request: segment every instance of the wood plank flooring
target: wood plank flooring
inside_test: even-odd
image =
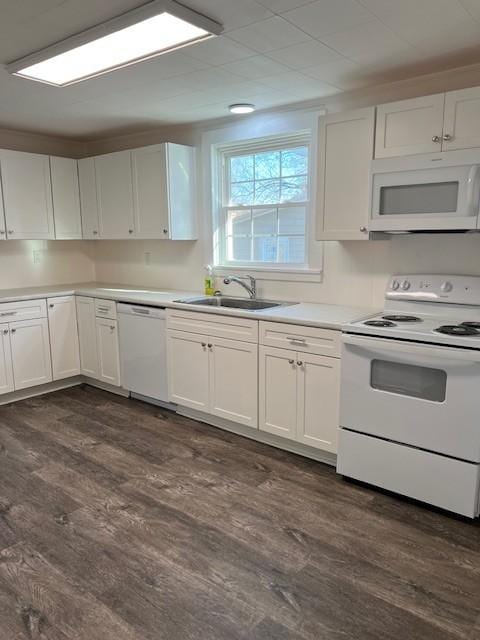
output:
[[[480,526],[341,480],[333,469],[184,418],[137,401],[128,400],[88,387],[77,387],[0,408],[0,640],[480,640]]]

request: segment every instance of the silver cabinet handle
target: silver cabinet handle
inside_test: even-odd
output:
[[[289,359],[288,362],[290,365],[294,365],[295,363],[294,359]]]
[[[364,226],[362,226],[359,228],[360,232],[365,233],[367,232],[367,228]]]
[[[2,317],[8,316],[12,316],[16,315],[17,312],[15,311],[11,311],[9,312],[1,312],[0,315]]]
[[[113,332],[115,330],[115,326],[111,325],[110,326],[110,330]]]
[[[54,308],[54,304],[52,302],[50,305],[49,303],[49,308]]]
[[[297,364],[299,367],[303,366],[303,362],[301,361],[297,361]]]
[[[208,346],[207,344],[208,348],[210,348],[210,350],[213,346],[213,344],[209,343],[208,342]]]
[[[5,235],[6,231],[5,233],[5,230],[0,230],[0,235]]]
[[[16,331],[15,327],[14,329],[13,327],[11,330],[11,333],[15,333]]]
[[[14,233],[14,230],[9,229],[8,232],[9,236],[10,235]]]
[[[207,345],[205,342],[202,342],[201,345],[204,349]]]
[[[163,231],[164,234],[168,234],[168,229],[166,228],[164,228]]]
[[[287,339],[292,342],[296,342],[304,344],[307,342],[305,338],[298,337],[292,336],[287,336]]]
[[[435,136],[432,136],[432,142],[436,143],[440,143],[441,141],[441,137],[437,135],[433,135]]]
[[[129,234],[133,234],[134,230],[132,229],[130,229],[128,230]]]
[[[5,335],[9,333],[9,330],[8,329],[4,329],[3,332],[4,336]]]
[[[453,136],[449,134],[444,134],[443,136],[443,140],[445,141],[449,141],[453,139]]]
[[[97,230],[93,230],[93,235],[97,235],[98,233],[98,231]]]

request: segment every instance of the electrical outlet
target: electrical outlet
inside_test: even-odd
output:
[[[39,250],[34,250],[33,253],[33,264],[40,264],[41,262],[41,251]]]
[[[149,252],[145,252],[144,255],[144,259],[145,265],[150,266],[151,262],[151,253]]]

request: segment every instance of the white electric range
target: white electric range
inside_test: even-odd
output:
[[[338,473],[472,518],[479,515],[480,453],[480,277],[466,276],[413,275],[392,277],[386,289],[384,313],[343,326],[342,379],[339,446],[337,465]]]

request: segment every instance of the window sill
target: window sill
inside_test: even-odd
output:
[[[285,267],[278,267],[244,266],[218,265],[214,267],[214,276],[226,276],[234,274],[247,275],[252,274],[257,280],[284,281],[310,282],[317,283],[322,281],[322,269],[302,268],[297,269]]]

